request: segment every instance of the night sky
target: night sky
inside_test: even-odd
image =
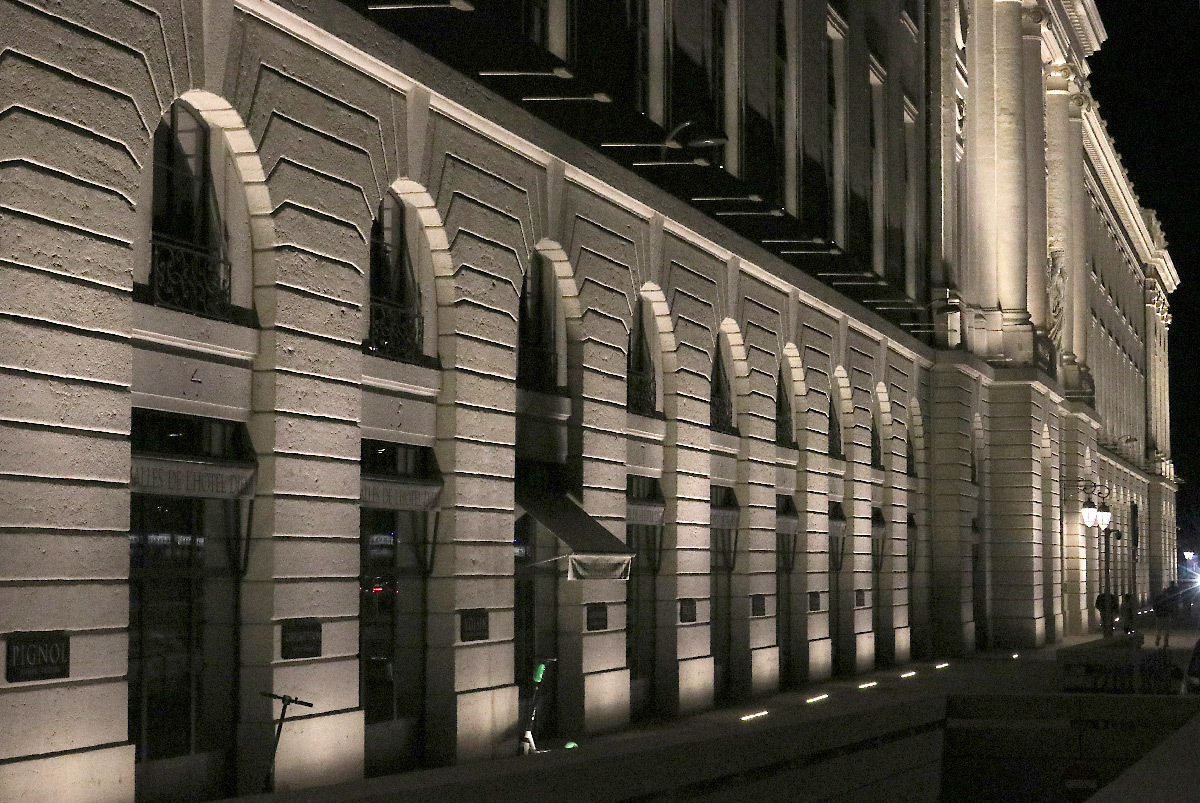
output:
[[[1194,549],[1200,542],[1200,483],[1200,414],[1194,393],[1200,378],[1200,187],[1200,60],[1196,57],[1200,34],[1200,0],[1096,0],[1109,38],[1091,59],[1091,88],[1142,204],[1158,212],[1181,283],[1170,299],[1173,319],[1170,334],[1172,425],[1172,455],[1183,484],[1179,499],[1180,539]]]

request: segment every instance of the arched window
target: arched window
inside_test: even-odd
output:
[[[368,336],[363,348],[366,353],[396,361],[413,362],[423,355],[423,323],[419,292],[408,246],[404,203],[389,191],[381,202],[371,230],[370,253],[370,319]]]
[[[873,415],[871,422],[871,428],[870,432],[871,438],[871,445],[870,463],[873,468],[880,469],[884,469],[883,450],[882,439],[879,426],[878,417]]]
[[[906,432],[906,474],[911,477],[917,477],[917,469],[916,450],[911,431]]]
[[[227,255],[225,230],[217,214],[209,161],[209,139],[207,126],[195,112],[182,103],[174,103],[159,123],[154,136],[153,186],[151,236],[150,300],[156,305],[223,320],[231,319],[231,272]]]
[[[794,434],[794,424],[792,412],[791,397],[788,387],[788,383],[785,379],[783,366],[781,364],[777,378],[775,421],[776,427],[776,444],[795,449],[797,446]]]
[[[831,388],[828,400],[827,420],[828,422],[827,443],[828,456],[833,459],[844,460],[840,417],[835,400],[836,389]]]
[[[715,345],[711,380],[710,411],[710,426],[712,430],[728,434],[739,434],[734,423],[731,390],[730,383],[724,367],[719,343]]]
[[[643,302],[639,299],[634,311],[634,318],[630,332],[627,356],[627,407],[630,412],[645,416],[654,416],[657,410],[655,372],[645,328]]]
[[[545,268],[545,260],[536,255],[531,259],[529,268],[524,277],[518,319],[517,385],[525,389],[546,393],[557,393],[557,356],[555,342],[555,318],[548,273]]]

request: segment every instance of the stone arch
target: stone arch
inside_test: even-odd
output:
[[[194,89],[186,92],[163,108],[164,113],[176,102],[183,104],[198,115],[208,127],[210,155],[215,144],[219,144],[220,152],[228,158],[223,161],[222,188],[229,190],[234,182],[242,191],[231,194],[227,191],[224,199],[218,199],[218,210],[226,223],[245,220],[236,232],[236,242],[231,243],[231,297],[235,305],[257,308],[270,305],[259,304],[257,288],[275,281],[274,249],[277,243],[273,218],[274,207],[257,147],[239,112],[224,98],[206,90]],[[133,261],[134,281],[147,281],[150,268],[149,249],[154,168],[153,159],[153,130],[151,130],[149,153],[144,162],[138,204],[139,212],[139,235],[135,242]],[[273,320],[272,309],[258,309],[261,323]],[[216,166],[210,163],[210,174]]]
[[[872,412],[873,420],[872,425],[877,431],[882,453],[881,457],[883,466],[886,471],[890,471],[893,467],[894,455],[891,449],[891,444],[896,435],[890,398],[886,384],[882,381],[878,381],[873,391],[874,408]]]
[[[559,387],[568,385],[568,367],[578,365],[582,356],[571,352],[578,350],[583,342],[583,310],[579,295],[579,285],[574,268],[562,246],[553,240],[543,238],[535,244],[533,257],[543,259],[551,268],[557,293],[555,299],[555,332],[558,342],[568,345],[566,360],[559,360],[556,367]]]
[[[678,365],[674,327],[668,303],[662,290],[655,282],[644,282],[638,291],[638,295],[645,305],[645,312],[649,317],[646,333],[649,339],[653,335],[650,351],[656,374],[656,409],[661,410],[669,419],[675,416],[677,378],[675,372]],[[631,312],[636,311],[636,305]]]
[[[419,294],[422,317],[426,324],[423,329],[422,353],[436,357],[439,353],[439,316],[442,305],[439,284],[441,277],[453,275],[453,268],[445,226],[432,198],[424,186],[405,177],[394,181],[387,190],[395,195],[406,210],[406,227],[410,233],[416,233],[419,247],[410,249]],[[365,312],[362,322],[361,336],[366,339],[370,324],[370,264],[369,256],[364,273],[363,308]],[[371,207],[372,219],[378,213],[380,198]]]
[[[751,393],[749,363],[741,330],[736,321],[731,318],[725,318],[721,322],[717,337],[716,348],[720,348],[726,368],[730,373],[734,420],[738,424],[749,412],[749,404]]]
[[[914,453],[915,475],[919,480],[927,475],[927,467],[924,459],[927,453],[926,448],[926,437],[924,419],[919,399],[912,397],[909,402],[909,419],[907,429],[907,437],[910,442]]]
[[[853,433],[853,405],[852,390],[848,374],[843,366],[837,365],[834,369],[830,381],[830,392],[832,404],[836,405],[836,409],[839,416],[840,431],[836,433],[841,445],[842,452],[845,457],[849,457],[847,433]]]
[[[802,455],[805,451],[808,439],[808,390],[803,363],[799,349],[794,343],[789,341],[783,345],[781,351],[780,366],[784,374],[785,388],[791,388],[791,407],[793,422],[793,437]]]

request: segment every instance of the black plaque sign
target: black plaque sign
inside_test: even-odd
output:
[[[281,659],[295,659],[320,657],[322,653],[322,634],[320,621],[315,618],[295,618],[281,621]]]
[[[69,677],[70,649],[70,637],[63,631],[42,631],[38,632],[12,632],[5,635],[6,681],[11,683],[63,678]]]

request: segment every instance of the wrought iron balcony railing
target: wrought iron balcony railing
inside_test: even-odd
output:
[[[231,265],[219,251],[176,240],[157,233],[151,239],[151,258],[150,289],[153,304],[224,321],[232,320],[233,309],[231,301]]]
[[[719,399],[710,402],[710,430],[731,435],[740,435],[734,423],[732,404],[730,400],[724,399]]]
[[[390,360],[404,362],[419,362],[423,355],[423,319],[419,309],[380,299],[373,299],[370,303],[370,316],[368,336],[363,345],[363,352]]]
[[[556,395],[561,392],[557,382],[557,354],[553,346],[542,342],[529,340],[518,344],[516,384],[523,389],[547,394]]]
[[[627,409],[638,415],[653,417],[656,413],[656,390],[654,374],[650,371],[630,370],[627,375]]]

